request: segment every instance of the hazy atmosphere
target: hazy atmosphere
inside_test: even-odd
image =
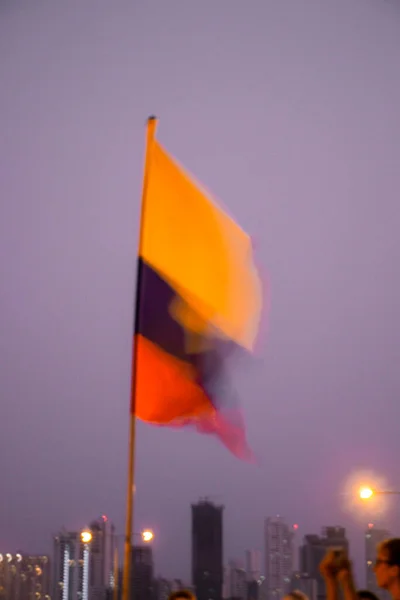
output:
[[[390,489],[400,486],[398,470],[400,404],[399,236],[400,216],[400,3],[381,0],[212,0],[199,2],[136,0],[0,0],[0,366],[1,546],[11,550],[50,551],[51,536],[63,526],[78,529],[103,512],[123,531],[125,499],[133,308],[146,118],[153,113],[159,117],[158,138],[229,210],[254,239],[257,262],[268,288],[264,321],[253,368],[236,372],[250,443],[262,463],[257,467],[236,461],[217,440],[187,431],[161,430],[138,423],[135,532],[146,526],[154,529],[157,574],[190,578],[190,504],[203,495],[225,506],[225,558],[240,556],[247,547],[263,549],[263,518],[279,514],[299,526],[298,539],[327,525],[343,524],[350,531],[352,555],[361,560],[364,527],[371,518],[399,529],[400,505],[396,502],[378,515],[351,510],[347,482],[357,471],[373,471]]]

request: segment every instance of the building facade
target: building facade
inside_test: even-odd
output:
[[[286,523],[280,516],[273,518],[267,518],[265,522],[265,572],[266,592],[267,600],[276,600],[284,596],[288,591],[294,563],[294,548],[293,541],[294,535],[293,528]]]
[[[290,592],[299,591],[306,595],[309,600],[317,600],[318,590],[318,585],[316,580],[306,573],[302,573],[297,571],[292,574],[290,585]]]
[[[247,600],[259,600],[260,596],[259,589],[260,591],[260,584],[259,580],[257,581],[253,581],[247,582]]]
[[[349,543],[346,534],[345,528],[338,526],[330,526],[323,528],[322,535],[306,535],[300,548],[300,572],[309,576],[317,582],[317,600],[326,600],[326,595],[325,584],[319,570],[319,566],[326,553],[330,547],[341,547],[345,552],[349,553]]]
[[[366,588],[382,600],[389,600],[390,594],[377,586],[376,579],[374,572],[374,565],[376,557],[377,546],[386,539],[390,538],[389,530],[376,528],[374,524],[370,523],[365,534],[365,557],[366,579]]]
[[[246,567],[247,581],[249,582],[258,581],[260,577],[261,573],[261,551],[254,549],[246,550],[245,556],[246,560]]]
[[[115,538],[115,530],[113,525],[109,520],[106,515],[102,515],[100,518],[92,522],[89,529],[92,535],[92,539],[90,543],[89,585],[89,600],[106,600],[114,584],[113,562]]]
[[[198,600],[222,600],[223,574],[223,507],[215,505],[206,499],[192,506],[192,582],[194,586],[196,595]]]
[[[243,565],[240,561],[231,560],[225,570],[224,592],[223,596],[228,599],[235,600],[247,600],[247,579],[246,572]]]
[[[107,600],[110,596],[113,579],[114,528],[105,515],[97,520],[92,522],[90,527],[85,530],[87,537],[83,537],[81,532],[71,532],[64,530],[54,537],[53,580],[52,600]]]
[[[158,577],[154,583],[154,600],[167,600],[172,591],[172,587],[171,582],[167,579],[162,577]]]
[[[147,545],[135,546],[132,549],[132,554],[131,558],[132,562],[131,577],[131,600],[153,600],[155,595],[154,566],[152,546],[148,544]]]
[[[87,548],[85,548],[85,553],[80,533],[63,530],[54,537],[53,574],[53,591],[52,600],[78,600],[80,597],[83,600],[88,600],[88,562],[89,558]]]

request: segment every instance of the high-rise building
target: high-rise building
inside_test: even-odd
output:
[[[246,600],[247,596],[247,581],[246,572],[241,561],[231,560],[225,570],[224,592],[223,597],[233,600]]]
[[[260,596],[260,581],[258,580],[259,581],[253,580],[255,581],[251,581],[247,582],[247,600],[259,600]]]
[[[114,528],[105,515],[93,522],[86,532],[86,538],[79,532],[69,532],[63,529],[54,539],[54,552],[53,593],[52,600],[106,600],[113,584],[113,560],[114,538]]]
[[[289,588],[290,580],[293,570],[294,553],[293,542],[293,529],[279,516],[272,518],[267,518],[265,522],[265,566],[266,590],[267,600],[273,600],[281,597],[285,595]]]
[[[206,499],[192,506],[192,582],[195,588],[195,592],[198,600],[222,600],[223,573],[223,507],[215,505]]]
[[[132,600],[153,600],[155,594],[154,583],[154,570],[153,553],[151,545],[147,544],[148,545],[135,546],[132,548],[131,593]]]
[[[89,596],[90,600],[105,600],[108,592],[113,586],[113,561],[115,537],[115,528],[106,515],[102,515],[100,518],[92,522],[89,529],[92,535],[92,539],[90,543],[89,585]]]
[[[88,578],[89,570],[89,549],[87,544],[84,544],[81,538],[81,533],[62,530],[54,539],[54,561],[53,591],[52,600],[78,600],[79,597],[83,600],[88,600],[89,586]]]
[[[167,579],[158,576],[154,583],[154,600],[167,600],[172,591],[172,587],[171,582]]]
[[[268,591],[266,579],[264,575],[261,575],[258,584],[258,600],[268,600]]]
[[[18,553],[13,555],[9,553],[0,554],[0,600],[29,600],[32,598],[50,598],[50,581],[51,577],[50,570],[50,562],[48,556],[34,556]]]
[[[247,600],[258,600],[259,596],[259,589],[261,573],[261,552],[258,550],[252,549],[250,550],[246,550],[245,556],[246,560],[246,576],[247,584],[246,588],[247,594]]]
[[[323,529],[321,536],[312,534],[304,536],[303,544],[300,548],[300,571],[307,574],[313,579],[317,580],[317,600],[326,600],[326,595],[325,584],[319,570],[319,566],[327,551],[331,547],[340,547],[348,553],[349,549],[349,543],[346,537],[346,532],[345,528],[338,526],[331,526]]]
[[[306,573],[302,573],[297,571],[293,573],[290,584],[290,592],[299,591],[306,595],[309,600],[317,600],[318,585],[316,580]]]
[[[386,539],[390,538],[390,534],[388,530],[376,528],[374,524],[370,523],[365,534],[365,552],[366,574],[366,588],[378,596],[382,600],[389,600],[390,596],[386,591],[382,590],[377,586],[376,579],[374,572],[374,566],[377,550],[377,546]]]
[[[246,550],[246,567],[247,581],[250,582],[259,580],[261,573],[261,552],[258,550],[252,549],[250,550]]]
[[[229,565],[223,568],[223,577],[222,596],[223,600],[227,600],[229,598],[230,594],[230,570]]]

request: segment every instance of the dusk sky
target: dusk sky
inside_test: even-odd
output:
[[[162,430],[138,423],[135,532],[146,526],[155,528],[156,573],[190,579],[190,504],[203,495],[225,505],[225,559],[240,557],[246,547],[263,549],[263,519],[278,513],[299,526],[299,537],[329,524],[343,524],[350,530],[352,553],[361,568],[363,529],[373,515],[349,509],[348,478],[363,470],[373,471],[388,488],[400,486],[399,462],[400,382],[400,206],[400,2],[380,0],[169,0],[0,0],[0,465],[0,551],[50,551],[51,536],[64,525],[73,531],[105,512],[123,532],[124,519],[133,304],[146,118],[154,112],[160,119],[157,138],[224,203],[254,239],[257,261],[270,290],[268,324],[262,328],[256,364],[235,377],[242,399],[249,439],[262,464],[258,467],[239,462],[216,440],[187,431]],[[399,501],[379,517],[400,533]]]

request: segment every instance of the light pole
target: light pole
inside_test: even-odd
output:
[[[114,587],[113,600],[118,600],[119,584],[119,566],[118,547],[116,543],[114,554]],[[154,532],[150,529],[144,529],[142,532],[133,533],[133,538],[140,537],[143,543],[147,544],[152,542],[154,538]],[[126,536],[122,535],[114,535],[115,539],[123,538]]]
[[[358,494],[360,499],[365,500],[369,500],[375,496],[390,495],[400,495],[400,491],[384,490],[377,490],[373,488],[366,486],[359,488],[359,492]]]

